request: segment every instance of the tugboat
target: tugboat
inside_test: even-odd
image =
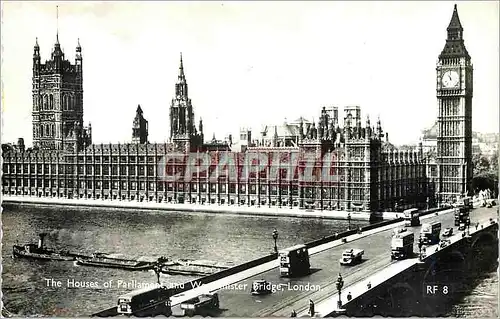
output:
[[[76,263],[79,265],[101,267],[116,268],[128,270],[148,270],[153,268],[154,263],[150,262],[115,258],[106,256],[106,254],[100,253],[95,253],[90,257],[80,257],[76,258]]]
[[[78,255],[70,253],[66,251],[62,251],[58,252],[48,249],[44,248],[44,237],[48,234],[42,233],[38,235],[39,237],[38,245],[34,244],[25,244],[24,246],[16,245],[13,246],[13,258],[20,257],[46,260],[69,261],[75,260]]]

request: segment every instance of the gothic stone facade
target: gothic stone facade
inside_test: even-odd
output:
[[[414,151],[398,151],[384,139],[380,119],[375,128],[370,125],[369,119],[361,126],[360,111],[353,116],[347,108],[343,128],[338,127],[338,119],[330,118],[324,108],[317,129],[314,125],[300,126],[298,147],[274,147],[250,146],[243,152],[232,152],[221,144],[215,151],[211,144],[195,144],[196,136],[187,139],[196,152],[210,155],[211,162],[206,170],[194,170],[193,178],[169,181],[164,177],[179,173],[183,177],[190,168],[190,160],[166,161],[179,148],[174,142],[166,144],[152,144],[144,143],[91,145],[78,152],[39,150],[11,150],[4,153],[4,164],[3,193],[13,195],[145,201],[172,203],[194,202],[204,204],[295,207],[331,210],[364,211],[375,211],[401,209],[411,207],[424,207],[429,196],[422,150]],[[249,165],[246,155],[251,152],[265,157],[267,161],[264,169],[250,174],[244,179],[241,174]],[[328,179],[305,180],[303,172],[312,166],[314,176],[322,175],[325,170],[329,170]],[[230,156],[234,159],[221,169],[219,164],[222,156]],[[276,154],[280,154],[284,161],[272,161]],[[230,178],[230,171],[238,172],[235,180]],[[295,156],[297,163],[295,167],[290,159]],[[189,153],[181,153],[187,158]]]
[[[37,41],[34,47],[33,60],[32,90],[33,102],[32,116],[33,126],[33,143],[36,148],[51,150],[62,150],[75,151],[91,144],[91,127],[83,128],[83,62],[80,43],[77,44],[75,64],[71,64],[65,57],[57,38],[51,55],[51,59],[41,64],[40,49]]]
[[[3,162],[2,193],[12,195],[117,200],[152,201],[165,203],[195,202],[203,204],[294,207],[354,211],[386,211],[435,205],[433,195],[436,190],[441,202],[453,195],[468,193],[472,175],[471,160],[471,132],[472,63],[463,43],[461,24],[455,7],[448,31],[448,38],[437,67],[437,95],[439,103],[437,150],[437,178],[427,178],[427,165],[421,146],[416,150],[396,150],[384,136],[379,119],[375,128],[371,126],[368,118],[362,126],[360,107],[346,107],[343,127],[339,127],[338,110],[322,110],[318,124],[299,123],[297,144],[249,145],[239,152],[231,152],[228,144],[203,144],[203,122],[196,131],[193,108],[188,93],[182,58],[174,98],[170,106],[171,142],[164,144],[147,144],[147,125],[140,109],[133,128],[133,144],[89,144],[89,137],[80,130],[83,112],[81,101],[81,61],[72,66],[61,58],[62,54],[57,42],[51,62],[39,68],[39,48],[35,46],[33,83],[34,87],[33,125],[34,149],[3,145]],[[265,154],[268,160],[277,152],[288,158],[296,157],[298,165],[293,174],[282,174],[283,167],[291,164],[269,161],[264,169],[243,179],[237,174],[236,180],[229,178],[229,170],[240,172],[246,167],[246,155],[250,152]],[[166,157],[176,152],[188,157],[191,152],[208,154],[212,161],[206,170],[196,170],[189,180],[166,180],[163,174],[189,171],[188,161],[165,161]],[[314,162],[314,172],[329,170],[330,179],[304,180],[301,173],[308,167],[312,157]],[[41,87],[40,75],[45,71],[56,82],[51,86]],[[219,158],[224,154],[234,159],[221,170],[217,170]],[[62,70],[72,71],[74,76],[61,76]],[[77,50],[81,59],[81,50],[78,45]]]
[[[473,85],[473,68],[470,57],[464,45],[463,30],[458,14],[456,4],[447,31],[447,37],[445,45],[439,57],[437,68],[438,129],[437,140],[437,152],[436,157],[438,180],[437,196],[440,203],[454,200],[457,196],[466,195],[471,195],[473,171],[472,158],[472,107]]]

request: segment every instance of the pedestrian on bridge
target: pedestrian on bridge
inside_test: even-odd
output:
[[[291,313],[291,316],[289,317],[297,317],[297,314],[295,310],[293,309]]]
[[[351,292],[348,292],[347,299],[349,302],[352,298]]]
[[[314,303],[310,298],[309,303],[309,313],[311,317],[314,317],[315,311],[315,307]]]

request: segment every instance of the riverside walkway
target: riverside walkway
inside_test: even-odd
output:
[[[207,204],[203,205],[186,203],[182,204],[166,203],[112,200],[100,199],[73,199],[49,197],[15,196],[10,195],[1,197],[5,203],[15,203],[20,204],[73,206],[96,207],[122,209],[155,210],[168,211],[227,214],[237,215],[260,216],[292,217],[303,218],[314,218],[344,220],[350,214],[352,220],[369,221],[371,213],[366,212],[355,212],[320,210],[310,210],[286,207],[251,206],[225,205]],[[381,213],[380,216],[389,219],[395,218],[396,213]]]

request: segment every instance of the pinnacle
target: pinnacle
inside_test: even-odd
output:
[[[453,29],[458,29],[463,30],[459,17],[456,3],[454,6],[454,9],[450,23],[448,27],[448,30]]]

